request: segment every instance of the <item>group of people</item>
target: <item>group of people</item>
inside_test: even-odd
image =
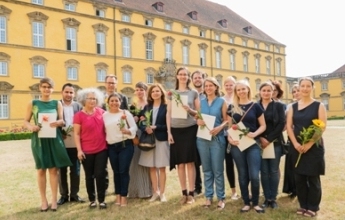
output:
[[[91,208],[97,207],[97,199],[99,208],[106,208],[105,195],[108,188],[108,178],[107,162],[109,158],[113,174],[116,198],[115,205],[127,206],[127,197],[149,198],[150,203],[159,200],[165,203],[166,167],[177,170],[182,195],[180,200],[180,204],[193,204],[195,195],[202,193],[202,186],[200,166],[202,170],[205,201],[203,208],[212,207],[213,197],[217,199],[216,207],[220,210],[225,209],[225,189],[224,166],[231,191],[231,199],[239,199],[236,191],[234,163],[237,169],[239,186],[244,204],[240,211],[244,214],[252,208],[258,213],[264,213],[266,207],[277,208],[277,198],[280,175],[279,165],[281,156],[286,153],[284,148],[285,142],[290,143],[286,159],[283,192],[288,193],[293,197],[297,195],[300,206],[296,213],[305,216],[315,216],[321,200],[321,190],[320,175],[324,175],[324,149],[323,140],[318,143],[313,139],[303,145],[300,136],[300,131],[313,124],[312,120],[318,119],[326,123],[326,111],[322,104],[312,98],[313,81],[309,78],[302,78],[292,90],[296,101],[287,107],[280,100],[283,94],[280,84],[274,81],[264,82],[259,89],[260,100],[256,102],[252,101],[252,93],[248,82],[244,80],[237,81],[232,77],[226,78],[224,82],[225,95],[221,96],[221,87],[216,79],[196,70],[191,74],[185,66],[176,70],[176,85],[174,90],[166,92],[160,84],[154,84],[149,87],[143,82],[136,83],[135,93],[137,101],[129,107],[125,96],[115,92],[117,81],[116,76],[110,75],[105,78],[106,94],[95,88],[88,88],[78,91],[77,102],[73,102],[74,92],[73,85],[68,83],[62,87],[62,101],[50,100],[54,85],[51,79],[45,78],[40,81],[41,99],[29,102],[25,122],[26,126],[33,131],[32,140],[32,148],[38,175],[38,182],[41,199],[41,211],[48,211],[48,202],[46,196],[46,170],[49,170],[52,195],[51,210],[56,211],[57,206],[69,201],[85,202],[78,196],[79,186],[80,161],[84,168],[86,188]],[[39,123],[41,116],[51,112],[57,113],[57,118],[49,122],[51,127],[56,127],[56,138],[43,138],[38,136],[38,132],[45,127]],[[145,134],[154,134],[156,147],[148,151],[141,151],[132,140],[139,137]],[[236,129],[240,124],[244,125],[243,135],[253,140],[253,144],[243,149],[239,148],[241,138],[227,133],[228,129]],[[173,105],[179,101],[187,117],[175,117]],[[266,159],[261,156],[263,150],[271,144],[274,149],[274,158]],[[198,129],[206,129],[210,132],[211,139],[198,135]],[[259,205],[260,177],[265,199],[263,204]],[[214,124],[210,127],[202,115],[213,116]],[[70,192],[67,183],[67,167],[70,167]],[[286,128],[289,139],[285,141],[282,133]],[[61,197],[57,202],[57,190],[59,184]],[[295,167],[296,159],[302,153],[299,165]],[[32,115],[36,119],[34,125],[30,123]],[[148,116],[149,124],[143,123]],[[191,82],[195,89],[190,88]]]

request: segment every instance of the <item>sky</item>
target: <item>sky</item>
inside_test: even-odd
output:
[[[208,0],[226,6],[277,41],[286,46],[286,75],[293,77],[305,76],[330,73],[334,71],[345,64],[345,22],[343,0],[240,0]]]

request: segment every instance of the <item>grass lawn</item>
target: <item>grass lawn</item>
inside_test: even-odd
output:
[[[147,200],[141,199],[129,199],[127,207],[119,207],[114,204],[115,196],[109,195],[105,198],[109,208],[105,210],[94,209],[90,210],[87,203],[82,204],[72,203],[67,203],[60,207],[57,212],[39,213],[40,199],[36,179],[36,173],[32,156],[29,140],[13,141],[0,142],[0,159],[1,163],[0,170],[1,175],[0,188],[0,219],[4,219],[8,220],[15,219],[105,219],[184,219],[249,219],[253,220],[258,219],[304,219],[307,217],[300,217],[296,216],[295,211],[298,207],[298,201],[292,200],[284,194],[280,193],[278,199],[279,208],[276,210],[267,209],[265,214],[257,214],[253,209],[248,213],[240,214],[239,210],[243,205],[242,200],[234,201],[227,199],[225,209],[221,211],[216,210],[216,201],[209,210],[201,207],[205,199],[201,196],[196,198],[195,204],[181,206],[179,203],[181,193],[176,170],[168,173],[166,194],[168,201],[167,203],[154,202],[150,204]],[[326,147],[326,175],[321,177],[323,193],[321,205],[321,209],[318,213],[318,219],[345,219],[345,191],[343,186],[345,181],[345,152],[342,147],[345,147],[345,120],[329,121],[327,129],[324,135]],[[84,176],[83,170],[79,195],[83,198],[87,198]],[[226,183],[226,195],[229,199],[231,193],[228,183]],[[281,175],[283,178],[283,169],[285,157],[283,157],[281,163]],[[109,188],[112,192],[113,186],[112,180]],[[48,202],[50,197],[50,191],[48,187]],[[282,180],[278,191],[281,192]],[[260,198],[260,205],[263,201],[262,195]],[[111,170],[110,165],[108,166],[111,175]]]

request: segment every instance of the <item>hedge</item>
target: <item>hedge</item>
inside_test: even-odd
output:
[[[8,132],[10,133],[0,133],[0,141],[16,140],[20,140],[29,139],[31,138],[31,134],[33,133],[29,132],[13,133]]]
[[[327,120],[340,120],[345,119],[345,116],[330,116],[332,117],[328,117]]]

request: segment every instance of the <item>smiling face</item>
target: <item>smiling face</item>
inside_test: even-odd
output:
[[[194,73],[192,78],[192,82],[195,88],[201,88],[204,80],[203,79],[202,74],[197,72],[195,73]]]
[[[50,96],[52,94],[53,90],[52,86],[50,84],[46,83],[42,83],[39,88],[42,96]]]
[[[188,83],[189,77],[188,73],[186,69],[182,69],[177,73],[176,78],[178,79],[179,83],[186,84]]]
[[[310,97],[311,95],[311,93],[313,89],[313,84],[310,80],[304,79],[300,81],[299,86],[299,92],[300,90],[299,94],[300,98],[305,97]]]
[[[214,95],[216,94],[217,86],[215,85],[211,82],[207,80],[206,82],[205,80],[204,86],[204,90],[207,96]]]
[[[121,103],[120,99],[116,96],[112,96],[108,101],[108,105],[110,110],[113,111],[118,111],[120,107]]]
[[[69,86],[66,86],[62,92],[62,98],[65,103],[69,103],[72,102],[75,93],[74,92],[74,88]]]
[[[93,93],[88,93],[86,98],[85,105],[86,108],[93,108],[97,106],[97,99],[95,94]]]
[[[300,98],[300,94],[299,87],[294,87],[292,90],[292,95],[294,100],[299,100]]]
[[[239,99],[249,99],[249,89],[247,85],[240,83],[238,83],[235,87],[235,92]]]
[[[145,99],[146,97],[146,91],[142,88],[140,88],[136,87],[135,89],[135,93],[134,94],[140,99]]]
[[[109,94],[114,93],[116,88],[117,83],[117,79],[116,81],[115,77],[110,77],[112,76],[108,77],[107,78],[105,82],[105,85],[107,93]]]
[[[233,93],[235,84],[233,81],[229,81],[225,83],[224,82],[224,87],[227,94],[230,95]]]
[[[159,87],[156,86],[152,88],[150,96],[151,96],[152,100],[160,100],[162,96],[162,92]]]
[[[272,86],[268,85],[264,86],[260,89],[260,96],[262,100],[270,100],[272,97],[273,91]]]

